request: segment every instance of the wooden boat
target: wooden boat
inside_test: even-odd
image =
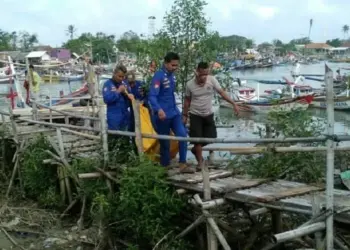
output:
[[[80,74],[82,75],[64,75],[60,76],[60,81],[66,81],[64,82],[68,81],[66,82],[70,81],[68,82],[77,81],[82,81],[84,77],[84,75]]]
[[[341,95],[334,97],[334,109],[337,110],[350,110],[350,97],[346,96],[339,96]],[[326,109],[327,107],[327,105],[326,96],[318,96],[320,97],[315,97],[311,105],[311,107],[315,108]]]
[[[58,75],[42,75],[41,77],[44,82],[59,82],[60,80],[60,76]]]
[[[298,109],[306,110],[309,106],[312,101],[313,101],[314,97],[313,95],[306,95],[308,96],[304,96],[295,98],[274,100],[266,99],[260,99],[259,101],[243,102],[237,103],[240,111],[245,112],[263,113],[264,114],[268,113],[272,111],[289,111],[293,110]]]
[[[238,86],[240,87],[236,87],[229,91],[229,93],[228,93],[231,98],[232,99],[236,101],[245,102],[254,101],[258,99],[256,92],[254,88],[246,86]],[[220,107],[232,108],[232,104],[220,99]]]

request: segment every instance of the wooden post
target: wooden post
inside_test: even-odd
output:
[[[71,203],[73,199],[72,196],[70,184],[68,176],[68,173],[67,166],[62,166],[61,168],[62,177],[64,177],[67,193],[70,204]],[[57,140],[58,140],[59,148],[59,157],[61,158],[62,162],[65,162],[65,152],[64,148],[63,139],[61,131],[61,128],[56,128]],[[63,165],[65,165],[64,163]]]
[[[333,212],[334,206],[334,143],[332,139],[334,132],[334,108],[333,85],[333,73],[331,69],[325,64],[325,82],[327,93],[326,92],[327,102],[327,119],[328,135],[329,137],[327,141],[327,164],[326,187],[326,208]],[[334,250],[334,244],[333,239],[334,235],[333,216],[332,212],[326,219],[326,250]]]
[[[211,200],[211,190],[210,186],[209,169],[206,163],[203,163],[202,165],[203,185],[204,201],[208,201]],[[206,225],[207,229],[207,238],[208,250],[217,250],[218,248],[217,240],[214,232],[208,221],[207,221]]]
[[[5,149],[6,151],[5,138],[5,133],[6,127],[5,118],[3,114],[1,114],[2,122],[2,134],[3,132],[2,137],[2,169],[4,172],[6,164],[5,160],[6,156]]]
[[[313,217],[318,216],[316,215],[320,214],[320,201],[319,196],[315,195],[314,194],[312,201],[312,207]],[[316,245],[316,249],[323,249],[322,238],[322,233],[320,232],[316,232],[315,235]]]
[[[138,100],[134,100],[132,106],[134,112],[135,126],[135,131],[136,137],[135,139],[139,155],[141,155],[143,152],[143,143],[141,131],[140,111],[140,103]]]
[[[282,232],[283,231],[282,224],[282,220],[281,211],[276,210],[272,210],[271,212],[272,224],[272,230],[274,234],[277,234]],[[282,246],[276,246],[275,248],[276,250],[280,249],[284,249],[284,247]]]
[[[99,111],[100,125],[101,137],[103,150],[104,158],[104,163],[105,167],[107,166],[108,162],[108,140],[106,122],[106,118],[104,106],[100,105],[102,106],[99,105]]]

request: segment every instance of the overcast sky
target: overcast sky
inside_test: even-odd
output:
[[[148,34],[148,16],[153,15],[157,18],[155,28],[160,29],[165,11],[169,10],[174,0],[39,0],[0,0],[1,12],[1,29],[9,31],[22,30],[37,33],[41,44],[49,44],[53,46],[59,46],[68,38],[65,32],[68,25],[73,24],[77,29],[78,34],[85,32],[95,32],[100,31],[119,36],[127,30]],[[210,29],[219,31],[223,35],[230,35],[235,34],[245,36],[252,39],[258,43],[278,38],[285,42],[303,36],[307,36],[309,21],[312,17],[314,23],[311,34],[311,39],[315,42],[323,42],[328,39],[338,37],[343,38],[342,26],[346,24],[350,25],[349,11],[350,7],[350,0],[209,0],[205,11],[211,22]]]

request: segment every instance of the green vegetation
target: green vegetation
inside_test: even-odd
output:
[[[278,178],[309,183],[314,183],[322,181],[325,173],[326,160],[324,152],[298,152],[288,153],[274,152],[273,147],[282,147],[293,146],[291,143],[275,143],[267,146],[272,147],[261,155],[241,156],[236,158],[232,164],[236,168],[241,170],[255,177],[270,178]],[[320,120],[315,120],[307,111],[299,110],[297,112],[293,111],[289,112],[272,112],[268,114],[268,118],[265,127],[260,127],[258,132],[261,138],[267,137],[271,138],[286,137],[307,137],[318,136],[324,132],[325,124]],[[295,146],[320,146],[322,143],[297,143]]]

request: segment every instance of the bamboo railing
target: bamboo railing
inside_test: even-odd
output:
[[[140,129],[139,108],[140,103],[136,100],[133,106],[135,115],[135,132],[107,130],[106,125],[106,116],[103,108],[99,107],[99,118],[80,115],[65,111],[59,111],[53,108],[34,102],[41,107],[63,115],[90,121],[94,121],[100,124],[99,128],[87,126],[77,126],[69,124],[61,124],[24,118],[13,115],[11,110],[8,112],[0,111],[1,117],[9,116],[13,130],[13,136],[17,143],[19,139],[16,133],[16,121],[21,122],[26,122],[56,129],[58,136],[62,137],[61,131],[75,134],[87,138],[92,139],[101,140],[103,147],[105,164],[108,164],[108,153],[107,134],[135,137],[137,144],[139,153],[143,153],[142,138],[147,138],[183,141],[198,143],[223,143],[227,144],[248,143],[286,143],[309,142],[326,142],[327,146],[313,147],[294,146],[292,147],[274,147],[273,145],[258,147],[218,147],[212,146],[203,148],[203,150],[228,151],[237,154],[259,154],[271,150],[278,152],[322,151],[327,153],[327,174],[326,183],[327,211],[331,212],[323,218],[324,222],[318,221],[284,233],[278,232],[273,237],[273,244],[279,244],[284,241],[309,234],[315,233],[319,236],[318,232],[325,229],[326,231],[326,250],[333,250],[334,245],[333,234],[333,228],[334,202],[333,198],[334,186],[334,151],[349,151],[350,147],[336,147],[333,141],[350,141],[350,136],[334,136],[334,111],[333,88],[333,73],[326,64],[327,105],[328,125],[328,130],[326,135],[315,137],[289,138],[242,138],[238,139],[226,138],[193,138],[151,134],[142,134]],[[197,220],[180,235],[182,236],[187,233],[200,223],[206,220],[208,232],[208,245],[210,250],[218,250],[217,238],[225,250],[231,249],[228,245],[217,226],[215,221],[211,217],[208,209],[212,207],[214,203],[217,206],[224,203],[218,203],[211,199],[210,190],[209,172],[206,166],[203,166],[202,171],[204,183],[204,202],[199,197],[195,196],[195,203],[202,208],[204,218]],[[108,175],[109,182],[113,180],[111,174],[98,172],[95,176]],[[62,149],[60,145],[58,158],[62,160],[63,156]],[[277,211],[274,218],[280,218]],[[85,133],[87,131],[94,133],[99,135]],[[84,178],[91,178],[91,174]],[[314,217],[320,215],[319,211]],[[67,167],[69,165],[65,159]]]

